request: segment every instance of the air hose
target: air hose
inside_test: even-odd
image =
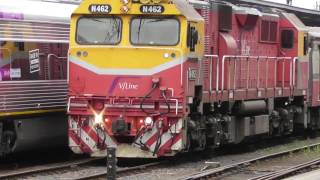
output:
[[[144,96],[140,104],[140,109],[145,113],[149,115],[153,113],[151,113],[146,111],[143,107],[143,105],[146,99],[153,93],[156,88],[158,88],[158,83],[153,83],[152,86],[151,90],[147,93],[148,94]]]
[[[155,156],[156,152],[157,154],[159,150],[162,142],[161,139],[162,133],[160,129],[158,129],[157,135],[157,139],[154,151],[153,152],[153,156]]]
[[[144,96],[140,104],[140,109],[145,113],[148,115],[153,116],[161,116],[170,113],[170,105],[166,96],[166,90],[161,90],[160,88],[162,98],[163,98],[167,107],[167,112],[158,113],[154,113],[146,111],[143,107],[143,105],[146,100],[155,90],[155,89],[159,87],[159,82],[153,82],[151,90]],[[161,128],[159,128],[157,132],[157,139],[153,153],[153,155],[154,157],[157,152],[158,154],[159,149],[160,149],[162,141],[161,142],[162,133],[163,135]],[[147,146],[140,141],[140,145],[145,147]],[[139,132],[139,136],[140,134],[142,132]]]

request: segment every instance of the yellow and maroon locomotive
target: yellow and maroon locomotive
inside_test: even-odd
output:
[[[116,1],[86,0],[74,12],[71,19],[71,26],[69,58],[69,75],[70,79],[68,111],[69,117],[69,145],[75,153],[83,153],[95,156],[105,156],[107,146],[117,147],[117,157],[150,157],[171,156],[183,151],[201,150],[209,146],[217,147],[226,144],[243,142],[254,137],[277,136],[289,134],[298,129],[318,128],[319,107],[317,103],[319,92],[317,80],[308,75],[320,71],[318,66],[309,71],[308,65],[319,61],[319,56],[309,42],[316,42],[317,38],[310,35],[311,29],[305,26],[295,15],[266,9],[262,11],[254,8],[236,6],[228,3],[211,1],[159,0],[120,0]]]

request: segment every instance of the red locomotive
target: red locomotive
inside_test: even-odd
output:
[[[320,108],[319,91],[319,44],[316,30],[306,27],[295,15],[270,9],[260,10],[254,8],[237,6],[223,2],[187,1],[181,0],[157,1],[145,0],[137,1],[123,0],[108,2],[97,0],[85,0],[72,15],[71,26],[69,62],[70,67],[69,106],[69,145],[75,153],[83,153],[95,156],[105,156],[107,146],[117,147],[117,157],[150,157],[171,156],[183,151],[201,150],[209,146],[216,147],[232,143],[239,143],[255,137],[279,136],[290,134],[299,129],[318,129]]]

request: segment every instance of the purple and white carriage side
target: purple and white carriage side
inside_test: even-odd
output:
[[[76,8],[76,4],[67,4],[50,2],[23,0],[11,0],[9,1],[0,1],[0,155],[34,149],[55,147],[63,145],[67,145],[67,122],[65,118],[67,87],[67,60],[69,33],[69,23],[71,12]]]

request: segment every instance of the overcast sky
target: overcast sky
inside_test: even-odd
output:
[[[317,1],[320,2],[320,0],[292,0],[292,5],[294,6],[301,7],[309,9],[315,9],[316,3]],[[286,4],[286,0],[266,0],[269,1],[275,2],[282,3]]]

